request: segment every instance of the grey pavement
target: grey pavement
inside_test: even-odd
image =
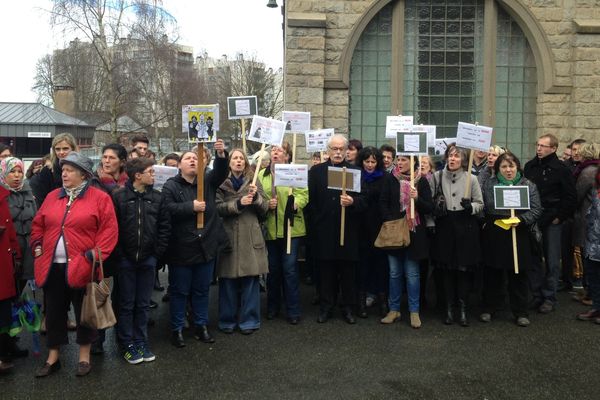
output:
[[[518,328],[506,313],[486,324],[477,321],[478,310],[472,308],[470,328],[443,325],[440,316],[429,310],[422,312],[423,328],[411,330],[405,314],[401,322],[388,326],[380,325],[373,309],[368,319],[359,319],[356,325],[351,326],[342,321],[338,312],[327,324],[316,324],[317,307],[309,304],[315,288],[301,285],[304,317],[300,325],[292,326],[282,318],[271,321],[263,319],[261,329],[253,335],[243,336],[238,332],[228,335],[216,331],[217,288],[213,285],[211,295],[211,325],[217,342],[209,345],[195,341],[191,331],[184,331],[187,347],[178,350],[169,344],[168,305],[159,301],[163,293],[154,292],[154,298],[160,307],[151,313],[157,324],[150,329],[151,346],[157,357],[156,362],[128,365],[115,348],[113,333],[107,333],[106,355],[92,357],[93,370],[89,376],[80,379],[74,376],[77,360],[76,345],[70,344],[61,350],[62,370],[46,378],[36,380],[33,376],[45,359],[31,357],[17,361],[13,373],[0,377],[0,399],[291,399],[600,399],[597,383],[600,376],[599,325],[574,320],[575,314],[587,308],[570,299],[568,294],[561,292],[559,309],[549,315],[531,314],[531,327]],[[19,344],[29,346],[30,338],[25,333]]]

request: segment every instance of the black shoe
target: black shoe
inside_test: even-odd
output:
[[[450,325],[454,323],[454,317],[452,304],[448,304],[447,307],[446,312],[446,316],[443,324]]]
[[[181,331],[173,331],[172,334],[171,341],[172,345],[178,348],[182,348],[186,346],[185,342],[184,341],[183,336]]]
[[[343,318],[348,324],[356,324],[356,320],[351,310],[350,309],[347,309],[344,311]]]
[[[387,295],[384,293],[380,293],[379,295],[378,293],[379,312],[381,317],[383,318],[384,317],[388,314],[389,310],[388,301]]]
[[[204,343],[214,343],[215,341],[213,337],[210,334],[206,325],[201,325],[196,327],[194,335],[195,339],[203,342]]]
[[[317,321],[319,323],[326,323],[329,319],[331,317],[331,313],[327,311],[320,311]]]
[[[292,324],[290,325],[295,325],[299,324],[300,320],[300,318],[298,317],[291,317],[287,318],[288,323]]]
[[[60,370],[61,366],[60,360],[57,360],[55,363],[51,364],[45,363],[43,367],[38,370],[35,375],[36,378],[40,378],[48,376],[51,374]]]
[[[241,328],[240,333],[244,335],[249,335],[253,334],[256,330],[257,329],[242,329]]]
[[[30,352],[26,349],[22,349],[18,347],[17,342],[17,338],[15,337],[8,337],[7,340],[8,346],[5,359],[6,358],[12,360],[18,358],[23,358],[28,356]]]
[[[164,294],[162,298],[162,302],[169,302],[170,298],[169,294],[168,292]]]
[[[150,303],[149,308],[152,309],[153,309],[158,307],[158,303],[157,303],[152,300],[150,300]]]
[[[157,291],[162,292],[166,289],[158,283],[156,285],[155,283],[154,290]]]
[[[219,329],[222,333],[229,334],[233,334],[234,330],[233,328],[219,328]]]
[[[367,312],[366,299],[366,292],[361,292],[359,295],[358,316],[361,318],[367,318],[368,316]]]
[[[91,346],[90,353],[93,355],[102,355],[104,354],[103,343],[99,342],[93,342]]]
[[[459,317],[459,321],[461,326],[464,327],[468,327],[469,323],[467,317],[467,313],[466,308],[467,308],[466,304],[464,300],[459,300],[459,313],[460,311]]]

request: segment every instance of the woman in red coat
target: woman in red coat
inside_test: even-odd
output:
[[[81,307],[86,285],[90,280],[93,256],[107,258],[115,247],[118,236],[118,228],[113,205],[110,196],[98,189],[89,185],[89,180],[92,176],[92,161],[76,152],[72,152],[60,161],[63,187],[49,193],[33,221],[31,237],[31,247],[34,253],[34,273],[37,286],[44,288],[46,311],[47,345],[50,351],[46,363],[37,373],[36,377],[44,377],[60,369],[59,352],[60,345],[67,344],[67,313],[70,301],[73,304],[78,325],[76,342],[80,345],[78,366],[76,376],[84,376],[90,372],[90,346],[97,336],[96,330],[79,325]]]
[[[0,333],[0,350],[0,354],[5,354],[7,349],[9,337],[8,333],[3,330],[9,328],[12,322],[12,298],[16,295],[16,291],[14,275],[14,260],[20,257],[16,233],[12,221],[8,204],[9,191],[0,185]],[[0,360],[0,374],[9,370],[13,366],[10,362]]]

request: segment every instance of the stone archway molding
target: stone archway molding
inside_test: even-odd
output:
[[[518,0],[496,0],[503,8],[519,25],[523,31],[533,51],[538,75],[538,90],[544,93],[570,93],[572,86],[558,84],[554,64],[554,56],[548,42],[547,37],[540,24],[528,9]],[[367,9],[354,26],[342,51],[338,68],[338,76],[326,78],[326,87],[349,88],[350,67],[353,54],[359,39],[368,24],[382,8],[395,0],[377,0]]]

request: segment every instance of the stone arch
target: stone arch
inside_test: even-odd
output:
[[[549,45],[547,37],[540,24],[528,9],[518,0],[495,0],[519,25],[523,31],[533,51],[538,75],[538,90],[544,93],[569,93],[572,87],[557,84],[556,74],[554,66],[554,55]],[[354,26],[342,51],[338,71],[338,77],[331,79],[333,81],[339,81],[344,87],[349,88],[350,66],[355,48],[362,33],[368,24],[380,10],[394,0],[377,0],[367,9]]]

